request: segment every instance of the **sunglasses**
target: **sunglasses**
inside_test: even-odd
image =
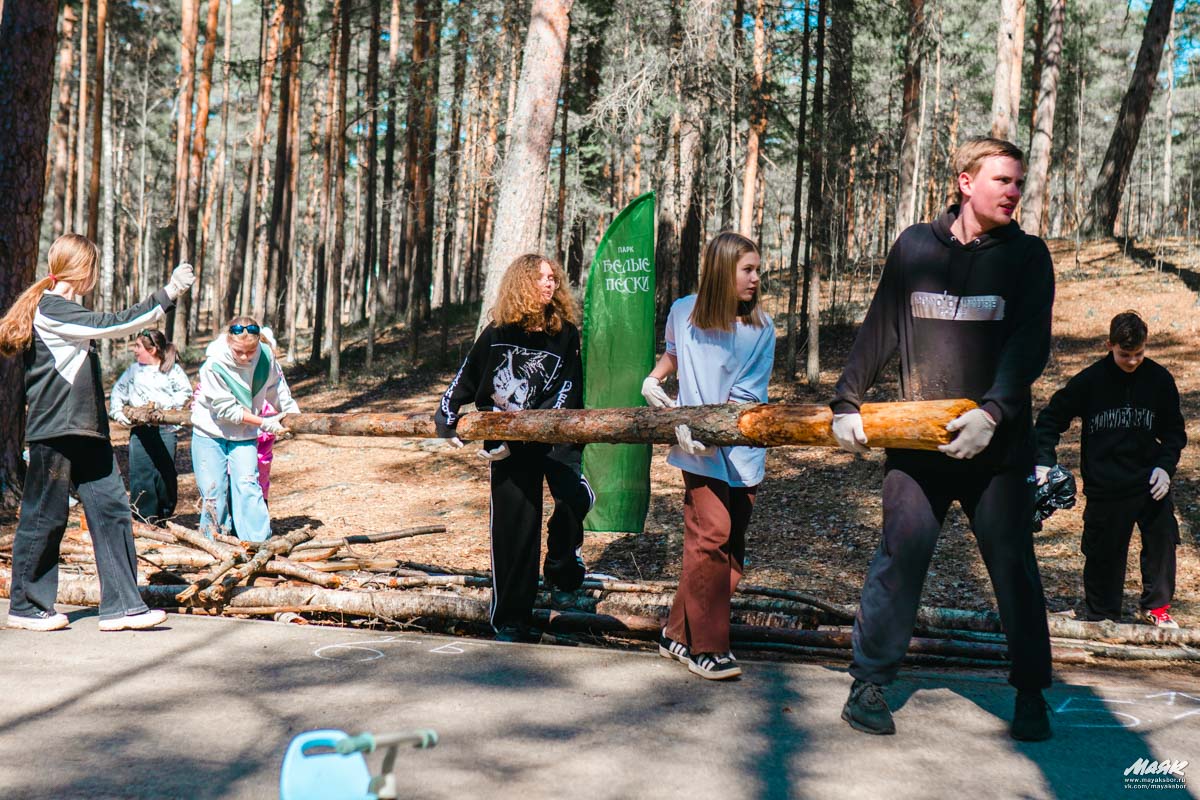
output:
[[[235,335],[241,335],[244,333],[248,333],[254,335],[259,335],[261,329],[259,325],[255,324],[244,325],[240,324],[234,324],[229,326],[228,331]]]

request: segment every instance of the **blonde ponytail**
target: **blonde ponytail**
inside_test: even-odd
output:
[[[54,285],[55,279],[47,275],[33,284],[24,291],[0,321],[0,356],[14,356],[20,354],[28,347],[32,338],[33,320],[42,295]]]
[[[36,281],[22,293],[0,321],[0,356],[14,356],[23,352],[31,342],[34,316],[43,293],[59,282],[69,283],[79,295],[87,294],[94,288],[98,275],[98,252],[96,246],[86,237],[76,234],[64,234],[53,243],[48,254],[49,275]]]

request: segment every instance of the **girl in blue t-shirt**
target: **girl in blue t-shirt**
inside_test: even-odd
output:
[[[660,654],[688,665],[690,671],[704,678],[718,680],[736,677],[742,672],[730,650],[730,598],[740,579],[744,561],[744,542],[757,488],[764,476],[765,449],[748,447],[710,447],[694,439],[686,424],[676,428],[678,443],[668,454],[668,463],[683,470],[685,490],[683,569],[669,621],[659,637]],[[757,307],[760,257],[755,243],[739,234],[727,231],[710,240],[703,255],[699,292],[674,302],[666,323],[666,351],[644,382],[642,392],[651,407],[765,402],[774,359],[775,331],[771,318]],[[662,389],[661,380],[676,372],[679,385],[679,398],[673,401]]]

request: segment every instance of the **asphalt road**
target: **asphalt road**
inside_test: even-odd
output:
[[[276,797],[281,760],[291,737],[304,730],[327,727],[380,732],[432,726],[442,739],[433,751],[402,751],[397,770],[407,796],[425,798],[855,798],[1027,798],[1196,797],[1200,787],[1200,674],[1177,671],[1075,671],[1061,674],[1049,693],[1056,735],[1047,743],[1016,743],[1006,733],[1014,694],[998,673],[910,671],[887,691],[900,733],[878,738],[854,732],[838,718],[851,681],[843,668],[743,659],[746,675],[737,682],[707,683],[655,654],[573,646],[504,644],[413,633],[385,634],[335,628],[171,615],[162,630],[100,634],[93,609],[72,611],[69,630],[46,634],[0,629],[0,798],[255,798]],[[1138,759],[1183,761],[1187,789],[1164,790],[1161,776],[1124,774]]]

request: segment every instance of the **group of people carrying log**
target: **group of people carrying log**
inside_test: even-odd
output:
[[[970,522],[991,579],[1008,641],[1016,699],[1010,735],[1034,742],[1052,735],[1043,692],[1051,683],[1051,656],[1044,595],[1033,548],[1034,493],[1056,461],[1057,440],[1077,416],[1082,420],[1082,471],[1088,503],[1084,516],[1085,598],[1088,619],[1119,619],[1131,527],[1142,530],[1143,620],[1169,627],[1178,535],[1169,485],[1187,440],[1174,381],[1165,369],[1146,357],[1147,326],[1134,311],[1113,318],[1104,357],[1071,379],[1034,423],[1031,390],[1049,358],[1054,285],[1052,258],[1041,239],[1023,233],[1013,218],[1023,186],[1024,153],[1006,141],[976,137],[953,154],[959,197],[939,218],[904,230],[893,247],[832,399],[832,436],[849,453],[867,452],[860,405],[894,355],[899,354],[900,394],[904,400],[967,398],[978,404],[945,426],[954,438],[934,451],[888,449],[884,467],[882,537],[867,574],[853,631],[852,685],[841,716],[857,730],[880,735],[896,732],[883,689],[895,679],[914,629],[920,594],[949,505],[957,499]],[[101,628],[146,628],[162,621],[137,596],[128,503],[109,444],[94,338],[123,336],[162,316],[194,280],[189,266],[178,267],[166,286],[138,306],[116,314],[92,313],[77,302],[96,283],[95,247],[81,237],[66,236],[50,250],[50,275],[30,286],[0,323],[0,354],[25,356],[29,420],[30,465],[14,550],[9,626],[40,630],[62,627],[54,610],[58,545],[66,525],[68,487],[75,486],[86,508],[102,585]],[[500,641],[534,641],[541,635],[530,623],[541,574],[553,592],[573,593],[584,582],[583,521],[595,498],[581,469],[582,444],[487,441],[477,453],[490,467],[492,594],[489,618]],[[730,679],[742,674],[730,645],[730,598],[742,575],[749,522],[766,461],[764,448],[708,446],[681,424],[667,459],[685,478],[683,566],[672,610],[658,638],[659,652],[706,679]],[[438,435],[455,447],[461,406],[500,411],[582,408],[579,313],[560,264],[531,253],[515,260],[504,275],[490,320],[444,394],[435,415]],[[725,231],[704,247],[698,292],[675,302],[666,321],[665,352],[642,384],[642,395],[654,407],[767,402],[775,348],[775,324],[758,305],[760,255],[754,241]],[[257,322],[239,317],[209,349],[193,411],[193,457],[205,513],[231,525],[243,539],[266,539],[265,492],[251,490],[260,473],[253,442],[284,430],[280,415],[296,410]],[[555,501],[540,569],[543,482]],[[672,374],[678,381],[675,399],[661,385]],[[167,346],[152,337],[149,343],[162,355]]]

